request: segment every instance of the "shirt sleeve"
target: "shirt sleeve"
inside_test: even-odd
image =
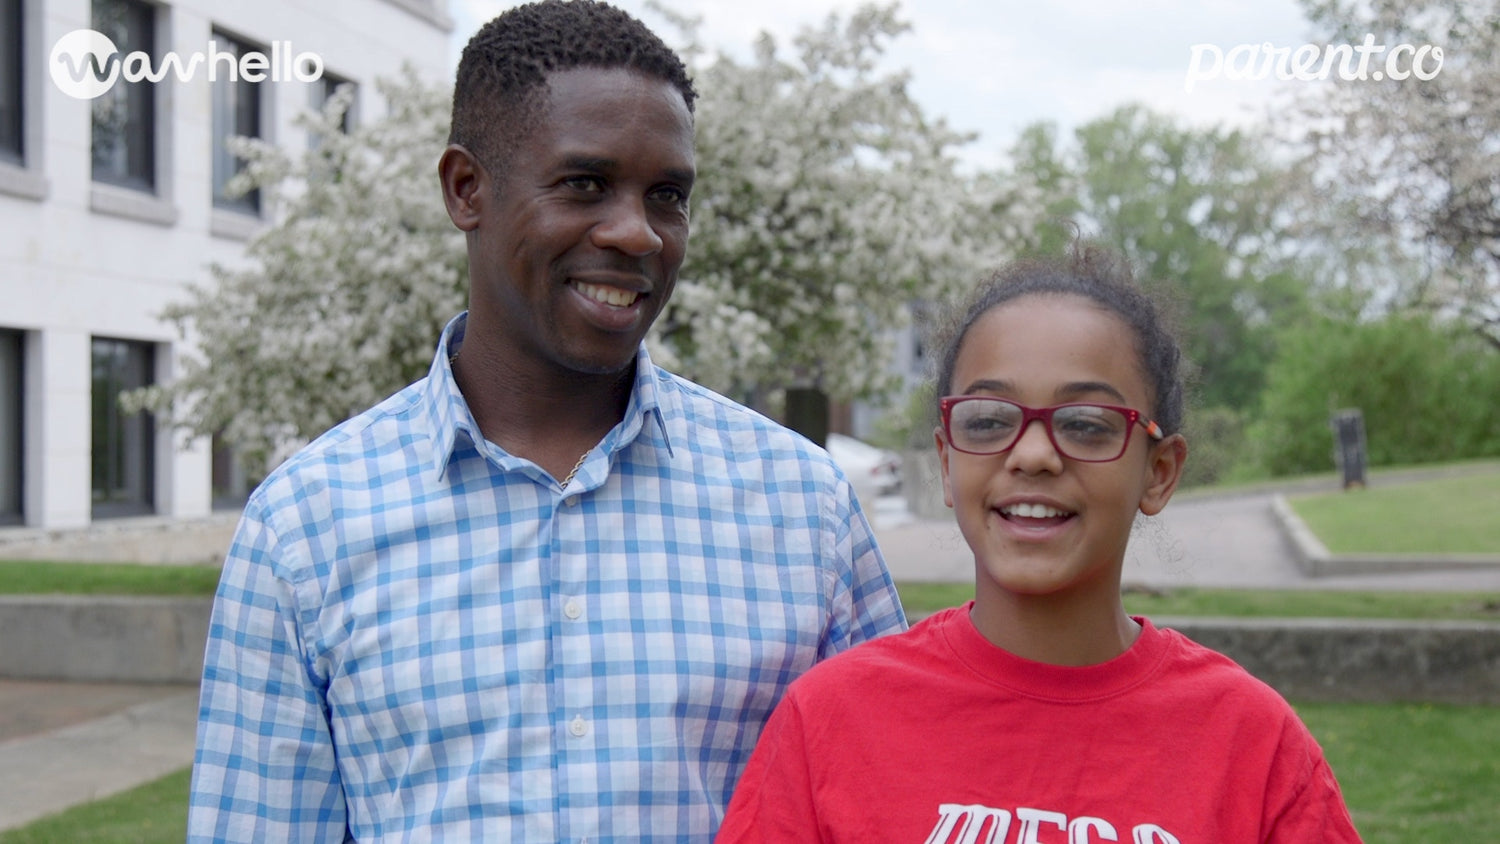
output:
[[[1295,715],[1290,715],[1283,736],[1283,770],[1298,772],[1299,776],[1279,777],[1273,773],[1272,783],[1285,782],[1285,788],[1273,788],[1271,794],[1281,793],[1280,806],[1273,812],[1263,841],[1267,844],[1298,844],[1315,840],[1323,844],[1360,844],[1361,839],[1355,828],[1333,772],[1315,739]]]
[[[824,659],[858,644],[887,634],[903,632],[908,626],[900,600],[882,554],[876,545],[872,529],[846,481],[840,485],[844,493],[832,518],[838,577],[832,602],[833,614],[829,628],[820,646],[819,659]]]
[[[715,844],[793,844],[829,841],[821,829],[817,814],[802,714],[794,694],[785,698],[773,713],[755,748],[744,774],[737,785]]]
[[[285,569],[276,535],[253,502],[240,523],[228,555],[212,611],[201,692],[196,750],[190,797],[188,842],[344,841],[347,836],[346,809],[329,726],[323,688],[312,679],[301,641],[293,585],[281,576]]]

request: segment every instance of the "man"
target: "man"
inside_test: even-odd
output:
[[[207,649],[188,838],[213,841],[412,840],[536,842],[710,842],[764,721],[790,681],[818,660],[905,625],[897,597],[849,484],[823,453],[780,426],[654,366],[641,340],[669,297],[686,248],[693,159],[692,87],[681,61],[638,21],[602,3],[548,1],[508,11],[479,31],[463,53],[455,89],[452,138],[438,165],[445,204],[469,247],[470,308],[445,329],[428,377],[327,433],[275,471],[251,498],[225,565]]]

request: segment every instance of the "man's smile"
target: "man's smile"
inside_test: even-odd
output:
[[[629,307],[642,298],[643,294],[611,286],[590,283],[574,280],[569,283],[578,291],[586,297],[600,303],[621,308]]]

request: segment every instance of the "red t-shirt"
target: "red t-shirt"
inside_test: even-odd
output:
[[[891,844],[1079,844],[1120,841],[1138,844],[1230,844],[1234,842],[1359,842],[1336,782],[1315,740],[1281,696],[1224,656],[1144,620],[1138,641],[1113,661],[1090,667],[1062,667],[1023,660],[991,644],[972,626],[967,606],[939,612],[904,634],[871,641],[814,667],[793,685],[765,728],[728,811],[717,842],[875,842]]]

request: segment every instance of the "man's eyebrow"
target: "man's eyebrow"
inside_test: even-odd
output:
[[[617,167],[619,163],[614,159],[597,156],[569,156],[564,158],[562,164],[565,169],[581,170],[590,172],[605,173]]]
[[[607,174],[617,169],[620,164],[618,160],[606,157],[577,155],[565,157],[562,162],[563,169],[594,173]],[[695,182],[697,172],[691,168],[669,168],[665,173],[667,180],[689,186]]]

